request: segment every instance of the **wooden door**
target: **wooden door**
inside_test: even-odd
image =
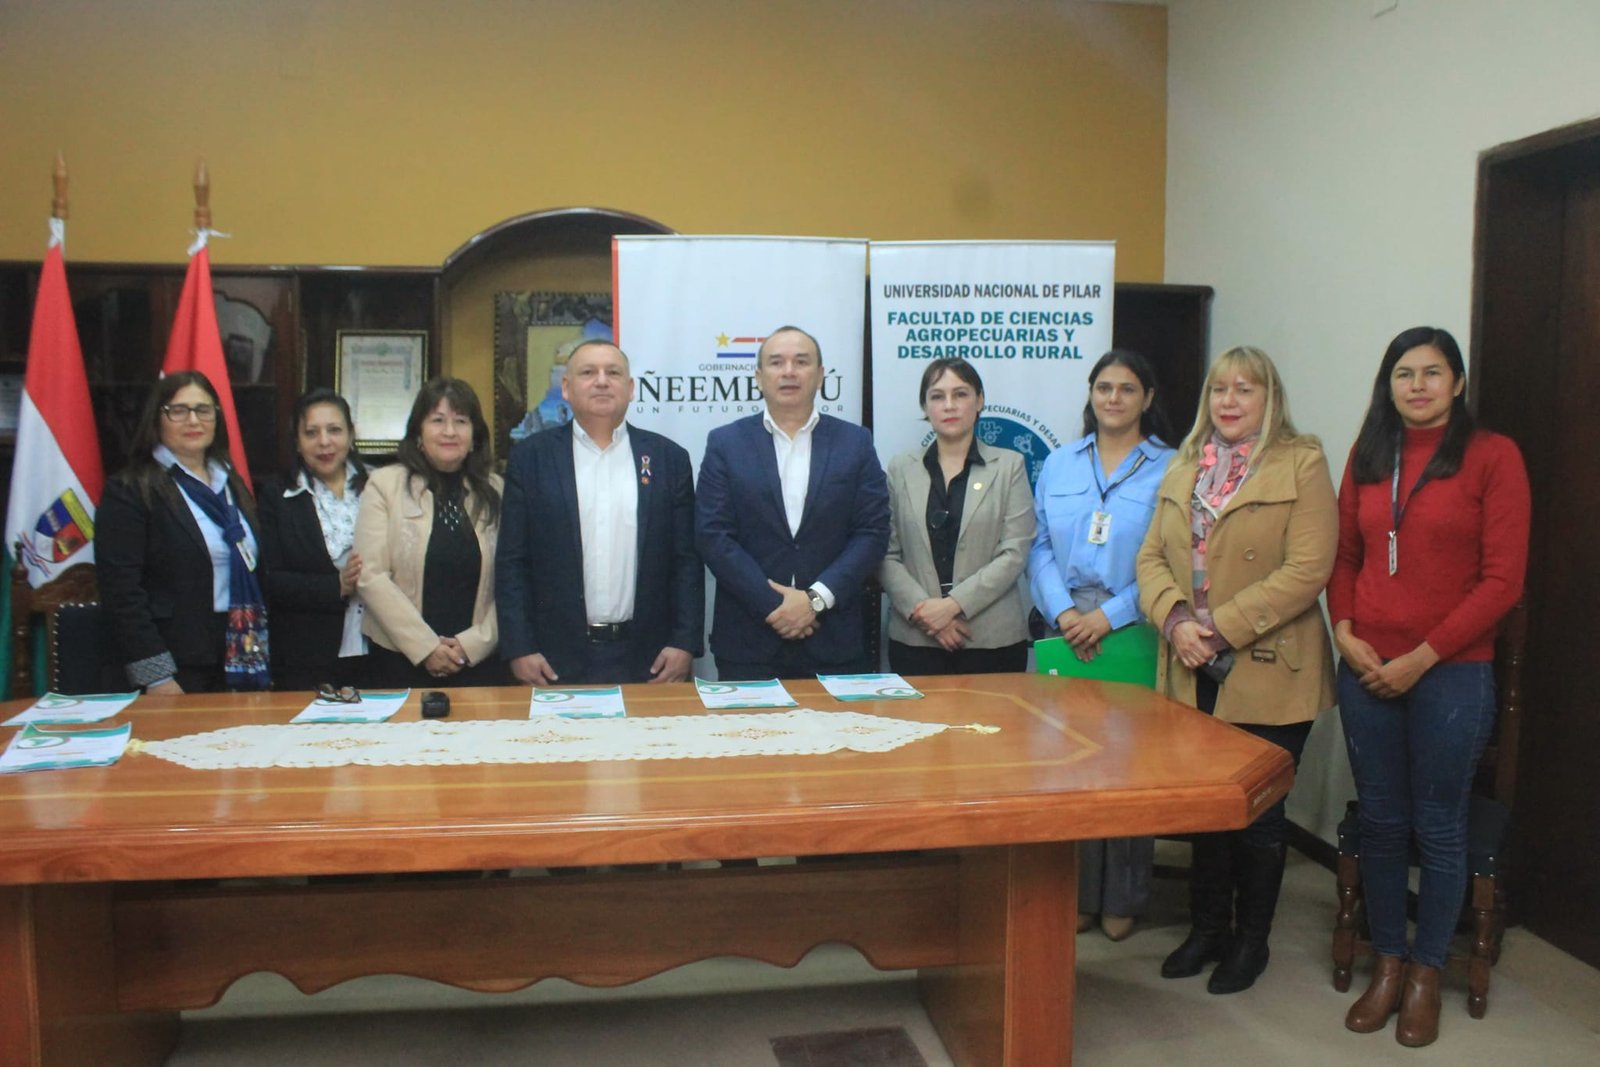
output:
[[[1533,521],[1527,589],[1529,627],[1524,676],[1525,710],[1514,794],[1514,907],[1531,930],[1591,965],[1600,966],[1600,773],[1600,701],[1595,687],[1596,606],[1600,604],[1600,340],[1600,123],[1589,123],[1494,150],[1482,159],[1473,376],[1479,414],[1486,425],[1513,434],[1525,453],[1533,490]]]

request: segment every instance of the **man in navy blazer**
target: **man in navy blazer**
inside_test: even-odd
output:
[[[816,673],[860,673],[876,669],[865,645],[862,604],[865,581],[876,572],[888,546],[889,512],[886,479],[866,429],[817,412],[815,402],[823,377],[822,355],[815,337],[788,325],[768,336],[758,351],[757,380],[766,400],[766,411],[716,429],[709,435],[697,493],[695,542],[717,581],[711,643],[721,680],[807,677]]]
[[[561,391],[573,413],[573,421],[529,436],[512,449],[507,467],[496,566],[499,649],[520,681],[532,685],[683,681],[688,678],[694,657],[703,652],[704,570],[695,549],[693,473],[687,451],[662,435],[628,426],[624,418],[635,388],[625,353],[607,341],[586,341],[573,350]]]

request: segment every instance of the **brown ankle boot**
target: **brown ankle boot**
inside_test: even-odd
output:
[[[1439,989],[1440,969],[1409,961],[1405,969],[1396,1038],[1400,1044],[1410,1047],[1421,1047],[1433,1043],[1438,1035],[1441,1002]]]
[[[1404,961],[1398,956],[1376,955],[1370,983],[1366,991],[1348,1010],[1345,1022],[1347,1029],[1360,1033],[1370,1033],[1383,1029],[1400,1004],[1403,980]]]

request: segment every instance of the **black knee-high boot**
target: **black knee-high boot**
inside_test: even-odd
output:
[[[1164,960],[1160,971],[1164,978],[1181,978],[1198,974],[1205,964],[1222,959],[1230,937],[1233,907],[1232,862],[1227,834],[1221,833],[1194,834],[1190,874],[1191,929],[1185,941]]]
[[[1265,970],[1269,959],[1268,942],[1285,869],[1286,851],[1282,843],[1269,845],[1251,844],[1235,839],[1232,850],[1233,875],[1238,894],[1236,931],[1221,961],[1208,980],[1207,990],[1215,995],[1247,990]]]

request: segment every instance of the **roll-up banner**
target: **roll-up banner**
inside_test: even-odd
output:
[[[765,408],[755,377],[757,349],[768,334],[783,325],[799,326],[818,339],[825,371],[817,406],[821,412],[860,424],[863,410],[864,330],[867,241],[850,239],[737,236],[617,236],[613,244],[614,329],[618,344],[629,356],[637,390],[629,421],[669,437],[689,451],[697,473],[709,430]]]
[[[875,243],[871,246],[871,312],[874,436],[882,462],[899,452],[925,448],[933,438],[919,404],[919,384],[928,364],[940,357],[964,357],[978,370],[985,388],[986,405],[976,431],[986,443],[1019,451],[1027,458],[1030,483],[1035,483],[1046,456],[1061,444],[1080,437],[1089,368],[1111,346],[1115,242],[939,242]]]

